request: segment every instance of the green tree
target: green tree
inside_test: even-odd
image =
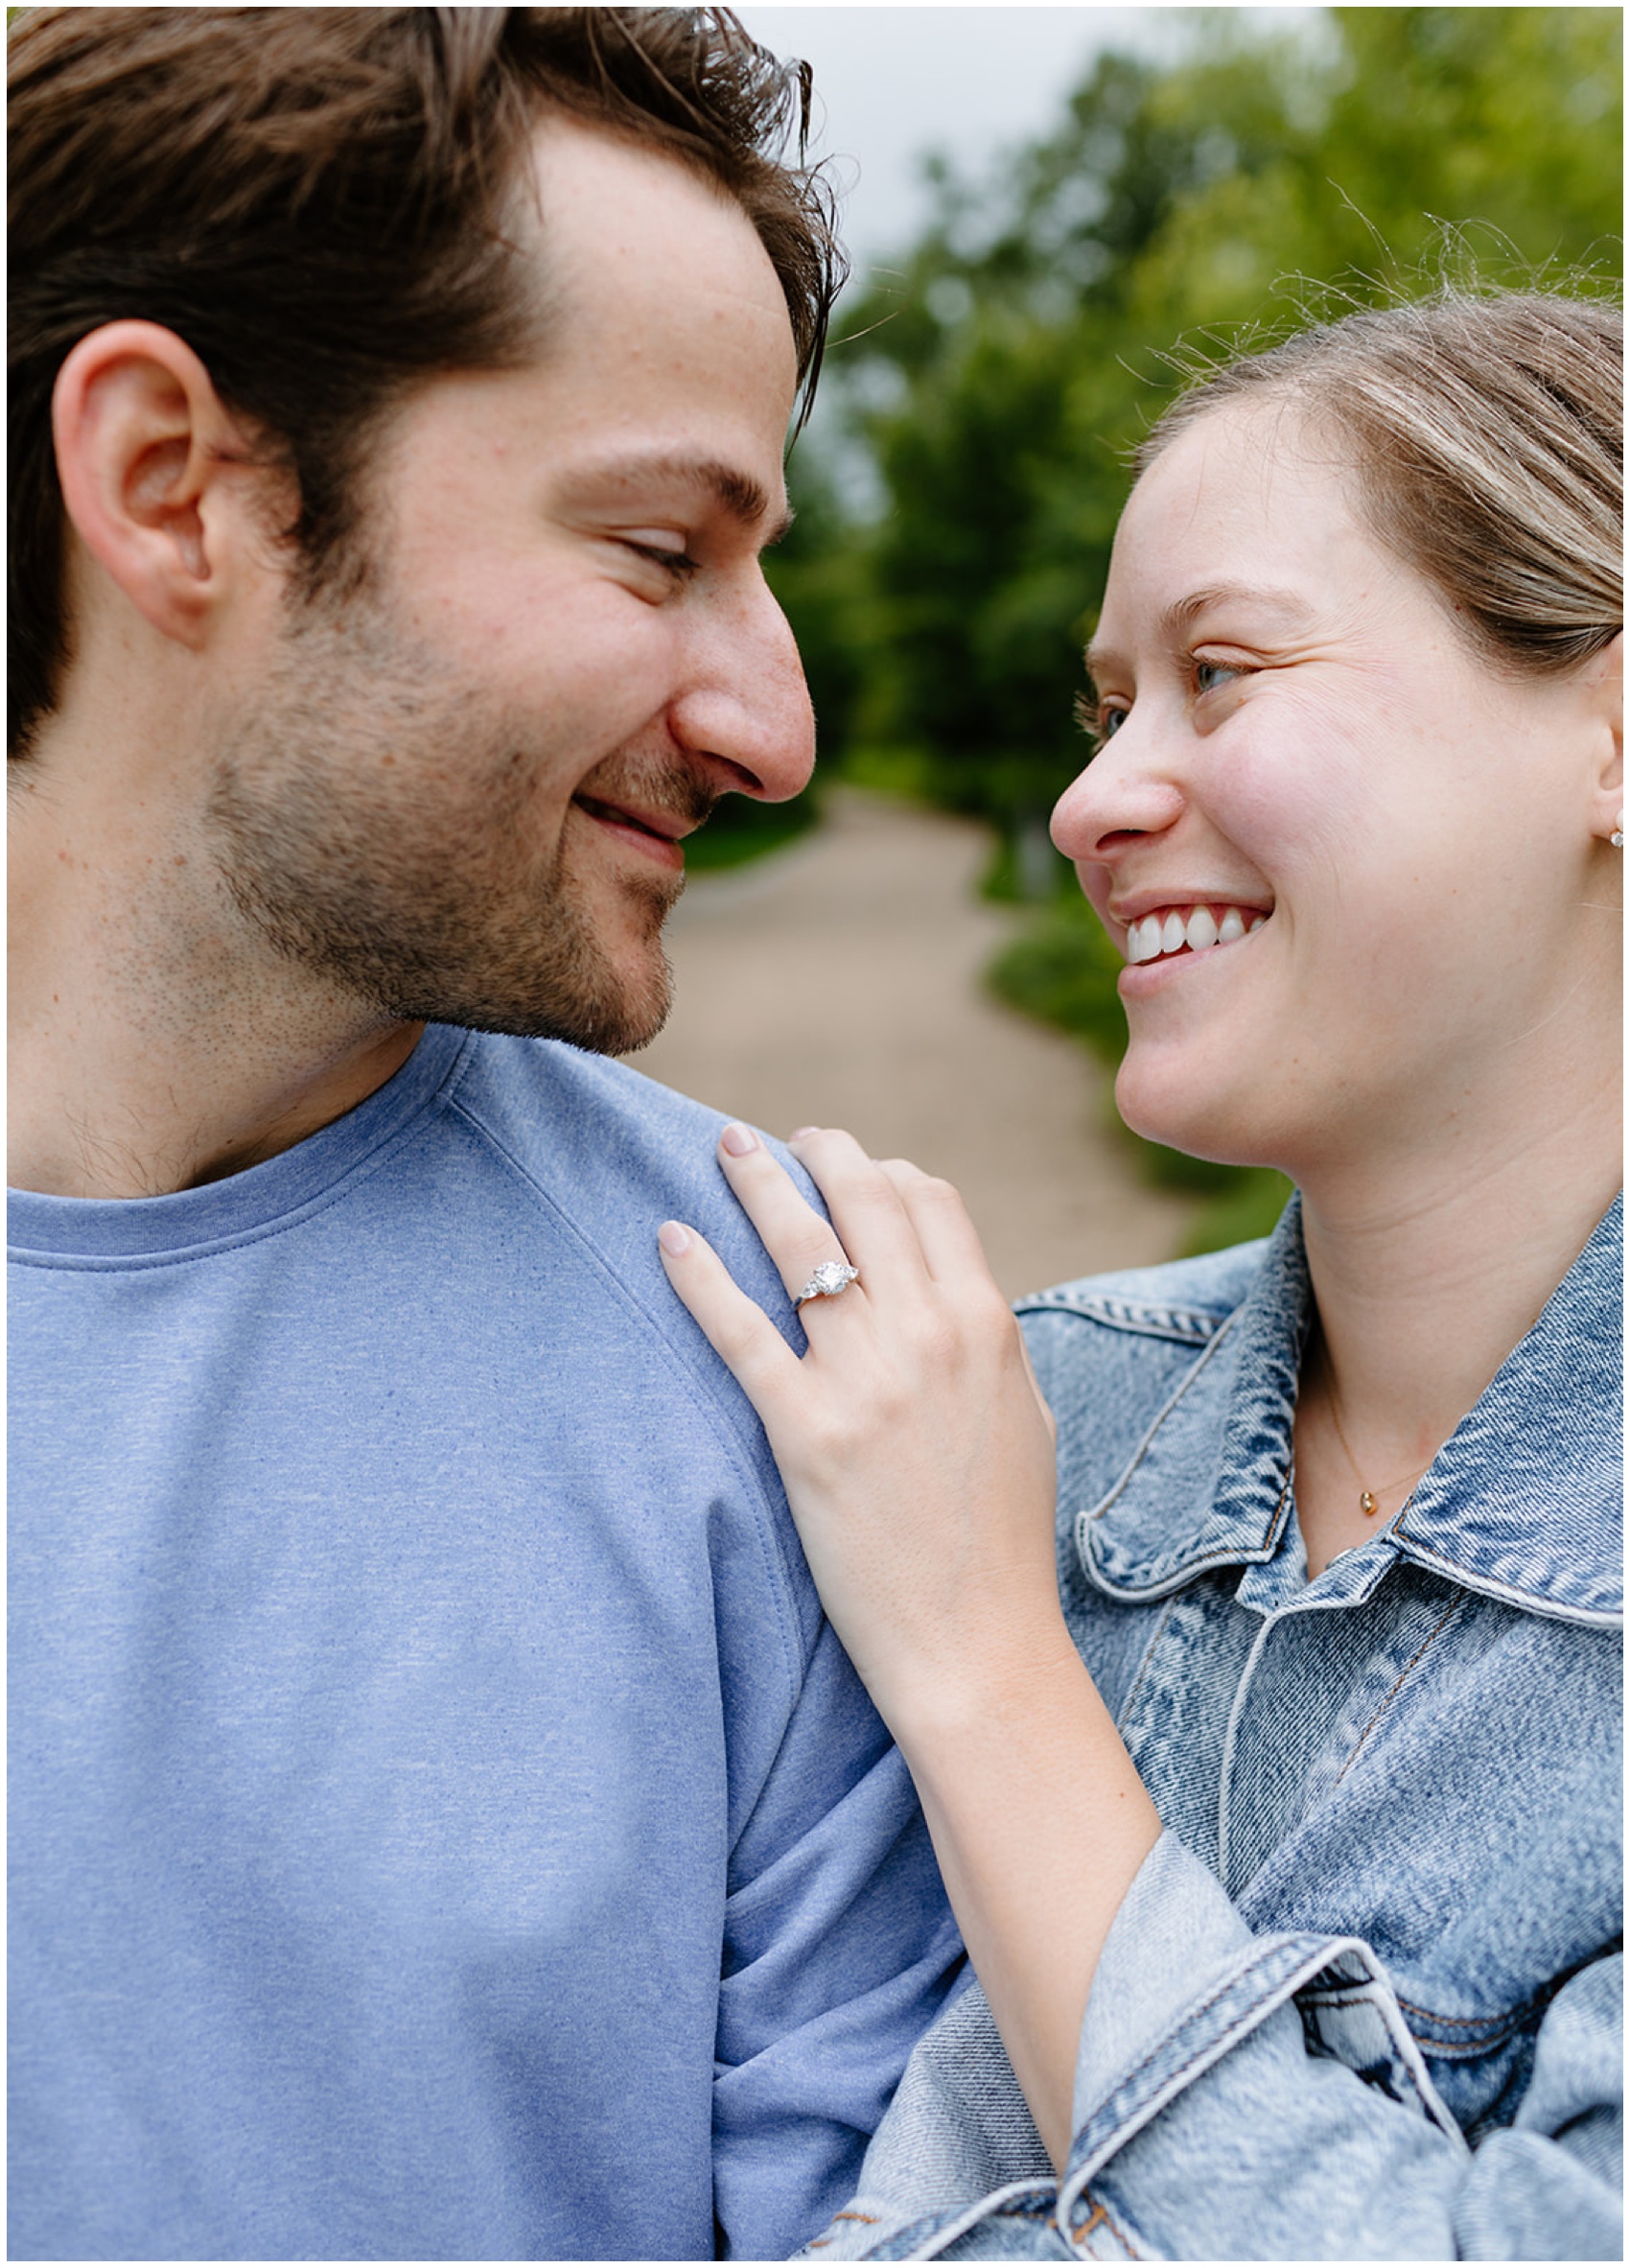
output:
[[[794,499],[814,501],[803,546],[777,580],[824,692],[827,758],[864,776],[904,779],[943,804],[990,818],[1013,846],[1036,825],[1085,755],[1071,715],[1134,444],[1169,397],[1186,358],[1278,335],[1306,316],[1418,293],[1447,275],[1482,283],[1598,281],[1611,289],[1621,180],[1620,17],[1617,9],[1345,8],[1280,29],[1230,9],[1193,11],[1182,58],[1165,68],[1108,53],[1072,97],[1063,128],[1018,155],[993,200],[940,164],[933,222],[906,256],[842,309],[828,368],[849,447],[869,451],[883,505],[870,516],[843,510],[806,442],[793,468]],[[1057,902],[994,972],[999,991],[1117,1057],[1125,1038],[1111,967],[1060,861]],[[1186,1173],[1234,1208],[1200,1236],[1246,1233],[1255,1206],[1280,1194],[1166,1155],[1150,1158],[1163,1178]]]
[[[1233,11],[1196,11],[1188,58],[1164,71],[1109,54],[1073,98],[1066,127],[1018,158],[995,224],[981,222],[970,188],[942,167],[937,218],[902,269],[845,310],[831,365],[853,432],[872,451],[888,507],[873,526],[829,527],[851,616],[864,598],[865,620],[843,710],[850,742],[908,749],[939,798],[1008,828],[1053,800],[1081,760],[1071,701],[1127,479],[1126,454],[1176,383],[1166,346],[1287,326],[1303,304],[1340,308],[1409,293],[1471,260],[1492,281],[1603,265],[1617,221],[1620,124],[1618,15],[1611,10],[1337,9],[1314,31],[1264,32]]]

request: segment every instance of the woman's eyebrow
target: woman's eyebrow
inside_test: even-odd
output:
[[[1246,605],[1278,618],[1287,628],[1305,628],[1313,620],[1313,611],[1300,595],[1289,589],[1234,582],[1219,582],[1203,586],[1166,606],[1156,620],[1156,631],[1161,643],[1176,643],[1206,611],[1223,604]],[[1093,673],[1117,657],[1109,645],[1096,642],[1086,649],[1085,666]]]
[[[1156,624],[1162,638],[1170,641],[1189,629],[1196,619],[1218,605],[1244,604],[1278,616],[1289,625],[1301,626],[1312,620],[1312,612],[1305,599],[1292,590],[1233,582],[1222,582],[1203,587],[1164,608]]]

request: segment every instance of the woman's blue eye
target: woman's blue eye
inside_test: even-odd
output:
[[[1096,736],[1102,743],[1114,737],[1126,720],[1128,712],[1123,709],[1106,709],[1101,710]]]
[[[1198,662],[1195,666],[1195,680],[1198,690],[1202,694],[1206,693],[1238,675],[1238,671],[1225,665],[1203,662]]]

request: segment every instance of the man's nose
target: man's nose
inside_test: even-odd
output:
[[[735,776],[719,780],[720,786],[770,802],[788,800],[808,783],[815,761],[814,717],[800,657],[787,620],[760,576],[725,609],[712,610],[693,628],[688,683],[670,710],[669,724],[680,745],[698,758],[713,758]]]
[[[1051,836],[1060,852],[1078,865],[1113,862],[1118,853],[1175,825],[1185,809],[1185,795],[1171,767],[1159,761],[1152,732],[1140,733],[1129,718],[1102,746],[1059,800],[1052,816]]]

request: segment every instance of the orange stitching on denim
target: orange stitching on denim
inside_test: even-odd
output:
[[[1450,1620],[1458,1610],[1461,1602],[1458,1597],[1454,1600],[1438,1623],[1416,1650],[1376,1710],[1337,1776],[1336,1785],[1339,1785],[1369,1737],[1410,1673]]]
[[[1288,1466],[1285,1478],[1275,1506],[1269,1531],[1269,1538],[1273,1536],[1279,1524],[1291,1487],[1293,1475],[1293,1466]]]
[[[1126,2250],[1129,2257],[1136,2258],[1141,2257],[1128,2236],[1115,2221],[1106,2209],[1100,2206],[1098,2210],[1102,2210],[1106,2221],[1111,2232]]]
[[[1525,2018],[1543,2004],[1542,1997],[1535,1995],[1527,2001],[1495,2016],[1460,2019],[1443,2016],[1398,1997],[1398,2006],[1440,2028],[1517,2028]]]
[[[873,2225],[876,2223],[878,2216],[847,2210],[832,2215],[832,2222],[852,2221]],[[810,2240],[806,2249],[815,2250],[830,2244],[834,2240],[828,2235]]]
[[[1083,2239],[1099,2227],[1106,2225],[1131,2259],[1141,2257],[1102,2201],[1092,2198],[1089,2191],[1083,2189],[1082,2200],[1091,2203],[1091,2210],[1087,2218],[1072,2229],[1070,2235],[1072,2243]]]

